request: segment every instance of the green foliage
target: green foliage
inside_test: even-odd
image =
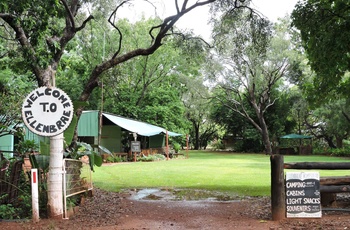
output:
[[[73,139],[75,133],[75,129],[78,123],[78,119],[75,112],[76,112],[77,109],[81,107],[87,106],[88,104],[87,102],[77,101],[73,101],[74,113],[73,118],[69,126],[68,127],[64,132],[64,138],[65,144],[66,146],[70,146]]]
[[[220,139],[218,140],[216,140],[210,143],[210,148],[214,150],[221,150],[225,149],[225,146],[222,140]]]
[[[12,204],[1,204],[0,207],[0,219],[10,220],[14,219],[18,219],[19,217],[17,216],[18,210],[18,208],[14,208]]]
[[[215,108],[218,113],[226,113],[226,117],[222,118],[213,115],[214,119],[219,120],[221,125],[225,126],[224,120],[229,121],[230,119],[227,114],[230,116],[237,115],[231,120],[240,121],[242,117],[247,120],[247,124],[238,123],[230,126],[239,126],[238,130],[228,130],[227,134],[232,135],[234,131],[234,137],[243,137],[242,148],[249,147],[248,151],[257,151],[259,146],[264,146],[266,152],[270,154],[272,153],[271,143],[270,138],[276,136],[286,128],[289,105],[289,100],[281,101],[288,98],[282,89],[289,87],[285,83],[289,77],[293,76],[298,73],[299,68],[297,68],[299,61],[294,45],[291,41],[291,37],[288,24],[288,20],[282,20],[273,26],[269,21],[247,11],[241,14],[229,15],[216,22],[216,26],[214,30],[217,44],[216,49],[219,54],[217,60],[213,60],[215,68],[209,71],[213,72],[211,80],[216,84],[216,88],[214,92],[215,101],[231,112],[226,112],[219,108]],[[251,128],[255,128],[263,143],[254,137],[247,137]]]
[[[21,137],[23,129],[21,125],[22,121],[21,114],[21,110],[23,99],[23,95],[26,95],[33,86],[32,81],[25,75],[17,75],[9,69],[7,61],[3,62],[5,58],[0,58],[0,76],[1,74],[0,83],[0,136],[11,134]],[[1,39],[0,41],[0,47],[1,45]],[[0,52],[6,52],[0,50]]]
[[[181,145],[180,144],[175,142],[174,144],[173,142],[173,146],[175,153],[178,153],[180,151],[181,147]]]
[[[341,99],[335,99],[329,100],[329,102],[319,106],[319,107],[312,110],[312,115],[307,116],[307,121],[310,127],[310,129],[316,136],[320,136],[325,137],[330,147],[343,148],[343,141],[349,138],[350,124],[348,118],[349,110],[348,112],[349,105],[349,101],[345,99],[339,98]]]
[[[161,154],[152,154],[154,155],[149,155],[147,156],[143,155],[139,157],[137,157],[137,161],[145,162],[149,162],[156,161],[165,160],[165,156]]]
[[[53,56],[51,52],[55,45],[54,43],[50,44],[46,38],[48,35],[57,34],[62,28],[58,27],[59,18],[64,16],[63,11],[64,7],[56,0],[40,1],[42,0],[34,0],[29,2],[20,0],[15,2],[6,0],[0,4],[0,12],[5,13],[11,12],[12,15],[16,15],[15,22],[14,22],[18,28],[22,28],[30,40],[33,49],[26,47],[22,49],[22,52],[24,59],[17,63],[17,69],[21,63],[23,67],[34,63],[28,63],[33,61],[38,65],[42,67],[46,67]],[[36,59],[27,58],[32,56],[34,51],[35,53],[42,58]],[[54,23],[53,19],[54,15],[56,18]]]
[[[126,159],[120,156],[115,156],[111,155],[106,158],[106,162],[113,163],[123,162],[127,160]]]
[[[191,83],[187,84],[187,78],[197,78],[200,73],[201,64],[203,63],[205,51],[202,43],[195,39],[185,40],[180,37],[174,38],[168,37],[166,42],[153,55],[134,58],[132,62],[122,63],[104,74],[100,81],[101,90],[95,91],[90,99],[89,108],[95,109],[100,108],[102,104],[104,110],[115,114],[148,122],[176,132],[188,133],[189,124],[183,116],[185,109],[181,99],[187,88],[194,87]],[[102,30],[103,24],[92,22],[90,31],[82,31],[83,35],[78,34],[76,42],[84,49],[80,50],[69,49],[69,54],[63,57],[66,68],[62,68],[64,72],[57,81],[70,91],[76,91],[80,86],[74,87],[67,83],[67,79],[74,84],[80,84],[86,78],[87,68],[93,68],[102,59],[104,51],[109,54],[113,49],[113,40],[118,39],[116,34],[108,29]],[[123,33],[123,46],[121,52],[126,52],[131,49],[142,47],[150,42],[148,34],[150,26],[159,23],[159,19],[148,19],[133,23],[123,19],[118,22]],[[72,73],[75,68],[79,70],[80,74]],[[105,41],[103,48],[101,40]],[[184,47],[178,45],[183,43]]]
[[[327,155],[335,156],[336,157],[349,157],[350,155],[350,146],[345,146],[347,147],[339,148],[334,148],[324,147],[314,148],[313,151],[314,154]]]
[[[100,167],[101,166],[102,166],[103,161],[102,157],[98,152],[94,151],[93,147],[89,144],[82,142],[77,142],[77,144],[75,148],[69,152],[66,153],[66,157],[68,157],[74,159],[78,159],[83,156],[85,156],[85,155],[89,157],[89,162],[91,170],[94,171],[94,166]]]
[[[350,17],[350,13],[349,4],[347,0],[329,1],[307,0],[298,2],[292,14],[293,24],[299,29],[301,34],[302,44],[306,52],[312,69],[317,73],[317,77],[314,78],[313,85],[315,101],[323,99],[336,91],[338,91],[337,86],[343,79],[344,74],[349,70],[349,52],[348,39],[350,35],[349,25]],[[320,91],[324,92],[319,95]]]
[[[20,155],[22,157],[28,156],[28,155],[37,151],[38,151],[39,147],[38,144],[36,144],[34,140],[22,140],[17,144],[15,146],[16,150]]]
[[[30,181],[25,173],[22,171],[19,178],[18,184],[16,188],[18,192],[18,197],[13,200],[7,201],[8,194],[3,195],[0,199],[1,202],[0,207],[0,219],[10,219],[8,220],[17,219],[31,218],[31,190]],[[6,171],[5,183],[8,182],[6,178],[10,178],[12,176],[11,172],[14,165],[14,163],[18,160],[13,158],[9,162],[9,167]]]

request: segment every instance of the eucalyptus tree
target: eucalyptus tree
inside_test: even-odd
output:
[[[207,86],[204,85],[204,80],[202,76],[195,78],[187,78],[186,85],[186,91],[183,95],[183,103],[186,109],[185,114],[186,119],[191,122],[192,126],[190,134],[191,142],[196,150],[206,147],[209,141],[215,137],[217,133],[217,126],[213,121],[210,116],[212,104],[210,100],[210,92]]]
[[[168,36],[176,34],[173,28],[178,20],[198,7],[211,4],[221,7],[230,12],[234,12],[238,8],[246,7],[245,3],[250,3],[242,0],[228,1],[205,0],[192,2],[185,0],[181,4],[176,0],[174,2],[175,13],[165,18],[161,22],[150,27],[148,36],[144,38],[148,41],[147,46],[141,46],[134,49],[121,50],[124,44],[123,33],[119,27],[118,15],[123,6],[131,2],[131,0],[112,2],[105,4],[101,1],[85,1],[75,0],[71,1],[61,0],[49,0],[15,1],[5,0],[0,3],[0,15],[1,23],[6,25],[2,27],[2,30],[9,28],[3,38],[12,40],[18,54],[23,58],[23,63],[20,67],[31,71],[39,86],[50,86],[55,84],[56,72],[60,70],[59,66],[63,56],[70,45],[75,46],[72,40],[76,35],[84,30],[87,24],[93,20],[94,16],[88,14],[88,8],[97,8],[104,12],[111,29],[116,30],[118,37],[113,41],[114,49],[108,54],[104,60],[92,67],[79,95],[79,101],[88,101],[94,89],[98,87],[100,78],[105,72],[127,61],[137,57],[150,55],[160,48]],[[61,215],[63,210],[61,178],[56,175],[61,171],[56,165],[61,165],[63,154],[63,143],[56,146],[50,154],[50,165],[49,176],[50,186],[57,186],[49,189],[48,201],[50,209],[49,213],[53,217]],[[60,134],[59,137],[52,138],[56,143],[64,141]],[[81,114],[83,107],[79,107],[76,112],[78,119]]]
[[[297,132],[300,123],[300,128],[304,131],[303,125],[302,120],[303,122],[304,107],[296,107],[297,101],[301,96],[300,92],[296,98],[295,96],[294,90],[290,89],[283,91],[275,89],[271,94],[273,98],[278,98],[270,108],[266,111],[264,115],[269,131],[270,140],[272,145],[276,145],[279,137],[288,133]],[[264,148],[260,132],[249,121],[249,120],[239,114],[226,106],[224,103],[213,103],[214,105],[211,116],[214,121],[224,127],[226,138],[234,139],[235,142],[229,144],[234,144],[234,151],[253,152],[259,152]],[[251,116],[252,119],[257,120],[256,114],[247,98],[244,98],[243,103],[247,113]],[[227,95],[220,89],[218,89],[212,94],[217,96],[213,100],[220,98],[224,99]]]
[[[261,135],[265,150],[267,154],[272,154],[272,150],[268,125],[266,121],[266,113],[278,98],[273,97],[273,91],[277,89],[282,90],[282,80],[289,76],[293,70],[293,65],[292,44],[289,39],[288,32],[288,24],[285,22],[276,25],[274,31],[270,22],[258,15],[253,14],[242,9],[241,14],[237,14],[229,17],[223,17],[217,24],[214,37],[216,37],[218,58],[222,65],[220,72],[214,74],[215,79],[219,87],[222,89],[224,97],[217,97],[218,100],[233,111],[239,114],[249,121]],[[254,117],[248,111],[244,100],[249,100],[249,105],[254,111]]]

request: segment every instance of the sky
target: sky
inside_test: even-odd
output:
[[[262,14],[268,18],[273,22],[276,22],[280,18],[284,17],[287,14],[291,14],[294,8],[294,7],[298,0],[252,0],[252,7]],[[202,21],[207,19],[208,12],[208,8],[200,7],[203,9],[195,9],[195,11],[188,15],[189,20],[185,17],[183,21],[179,21],[178,26],[186,28],[186,24],[188,28],[188,22],[190,22],[190,26],[196,34],[201,34],[203,37],[208,38],[210,37],[210,28]],[[199,15],[203,15],[203,17],[197,17]],[[193,17],[194,14],[196,17]]]
[[[298,0],[253,0],[253,7],[257,9],[259,11],[264,15],[268,17],[271,21],[276,22],[279,17],[284,17],[287,13],[290,14],[294,8],[294,7]]]
[[[182,29],[186,29],[193,30],[194,34],[200,35],[206,39],[209,39],[210,35],[210,28],[207,24],[208,20],[208,14],[209,6],[202,6],[195,9],[187,15],[183,16],[176,24],[176,26]],[[252,0],[252,7],[270,19],[271,21],[276,22],[278,18],[283,17],[287,14],[290,14],[298,0]],[[158,9],[157,12],[160,17],[164,18],[171,15],[175,13],[174,0],[154,0],[158,3],[157,5]],[[138,9],[130,9],[130,11],[124,11],[120,11],[121,13],[126,12],[126,18],[137,20],[140,16],[140,14],[130,13],[131,12],[137,12],[139,13],[143,11],[146,17],[154,14],[153,10],[146,2],[140,5],[141,1],[137,3]],[[188,1],[193,4],[193,3],[198,0]]]

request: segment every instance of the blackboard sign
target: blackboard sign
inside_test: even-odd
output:
[[[299,218],[303,217],[308,218],[318,218],[322,217],[320,192],[319,172],[286,172],[286,208],[287,218]]]
[[[131,152],[141,152],[141,148],[140,141],[131,141]]]

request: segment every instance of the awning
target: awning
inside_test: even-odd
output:
[[[102,115],[118,126],[124,129],[142,136],[152,136],[160,134],[166,134],[167,130],[163,128],[143,122],[138,121],[126,118],[119,116],[106,113],[102,113]],[[168,131],[168,135],[171,136],[181,136],[182,134],[177,133]]]
[[[301,135],[297,134],[289,134],[287,135],[279,137],[282,139],[312,139],[312,137],[310,136]]]

